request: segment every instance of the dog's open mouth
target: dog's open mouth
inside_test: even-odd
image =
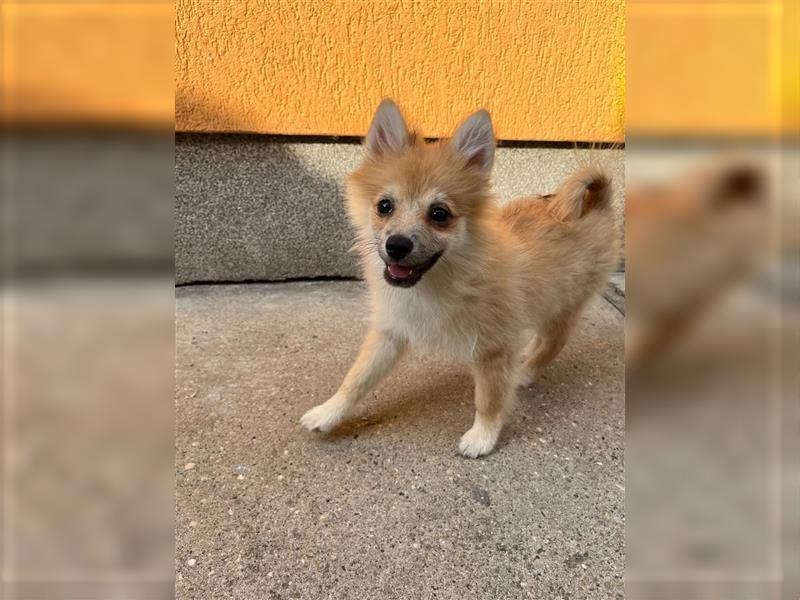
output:
[[[432,267],[442,255],[442,251],[430,257],[432,258],[425,263],[415,266],[406,266],[395,263],[387,264],[384,270],[384,278],[390,285],[407,288],[413,286],[420,280],[424,273]]]

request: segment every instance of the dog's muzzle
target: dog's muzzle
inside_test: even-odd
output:
[[[426,262],[422,264],[413,266],[402,265],[398,263],[387,263],[384,272],[384,279],[391,285],[397,287],[408,288],[414,286],[421,278],[438,260],[442,256],[442,252],[439,252],[434,255]]]

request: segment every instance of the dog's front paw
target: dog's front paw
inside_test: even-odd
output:
[[[301,417],[300,422],[302,426],[311,431],[319,431],[326,433],[332,430],[343,421],[347,414],[346,404],[339,396],[334,396],[328,401],[309,410]]]
[[[471,429],[466,432],[461,438],[459,448],[461,453],[466,457],[471,458],[475,458],[489,454],[494,448],[498,439],[501,427],[498,425],[490,425],[476,422]]]

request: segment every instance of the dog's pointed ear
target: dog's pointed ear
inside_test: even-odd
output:
[[[398,153],[409,143],[409,133],[402,115],[396,103],[389,98],[385,98],[378,107],[364,142],[365,151],[369,158],[378,158],[388,153]]]
[[[450,143],[454,151],[466,159],[467,166],[477,168],[488,174],[492,168],[494,156],[495,140],[491,118],[488,111],[483,109],[474,113],[461,124],[454,134]]]

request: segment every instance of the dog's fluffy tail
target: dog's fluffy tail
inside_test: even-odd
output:
[[[611,180],[603,171],[595,167],[586,167],[573,175],[563,183],[549,205],[551,214],[561,222],[572,221],[580,218],[592,210],[603,209],[609,206],[611,199]]]

